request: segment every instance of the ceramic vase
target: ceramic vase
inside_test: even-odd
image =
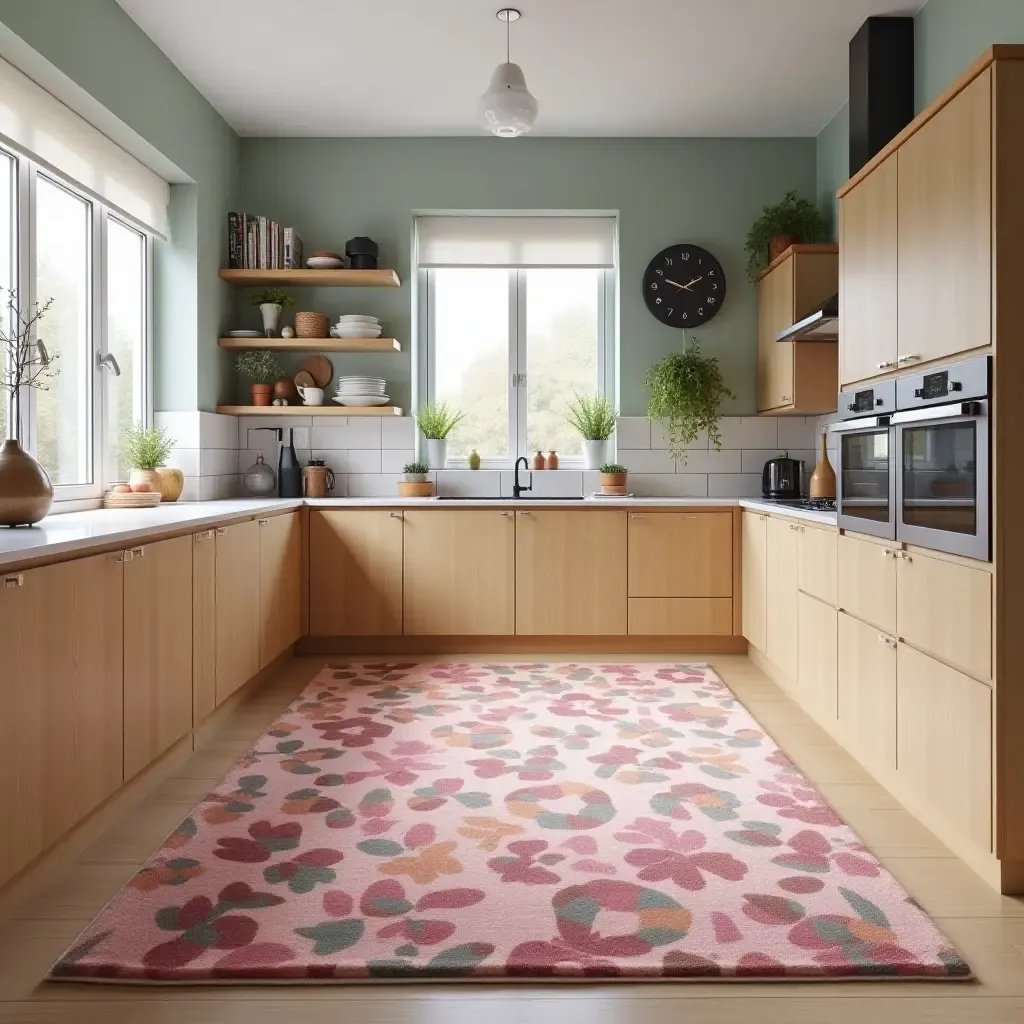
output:
[[[269,338],[275,336],[283,307],[279,304],[273,303],[263,303],[259,306],[262,316],[265,336]]]
[[[425,438],[428,467],[432,470],[441,470],[446,468],[447,454],[447,439]]]
[[[157,470],[160,484],[159,488],[162,502],[176,502],[181,495],[184,483],[184,475],[182,470],[173,468],[162,467]]]
[[[598,440],[582,439],[583,451],[584,469],[592,471],[599,470],[601,465],[607,462],[606,455],[608,444],[607,440]]]
[[[129,485],[133,491],[149,491],[162,493],[160,474],[158,469],[145,469],[133,468],[130,473],[129,480]]]
[[[0,444],[0,526],[12,527],[33,525],[45,517],[51,507],[53,499],[53,489],[49,478],[42,466],[22,448],[17,440],[9,439]]]

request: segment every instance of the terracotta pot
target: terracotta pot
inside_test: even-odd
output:
[[[800,242],[799,236],[793,235],[779,235],[771,238],[770,243],[770,260],[773,261],[781,255],[792,245]]]
[[[133,491],[149,491],[162,493],[160,473],[158,469],[144,469],[132,468],[129,478],[129,484]]]
[[[17,440],[6,440],[0,447],[0,526],[31,526],[45,517],[52,505],[53,491],[49,478],[42,466],[23,449]]]
[[[175,502],[180,496],[183,489],[184,475],[182,470],[173,468],[160,467],[157,471],[160,482],[159,488],[162,502]]]
[[[257,384],[252,384],[251,389],[252,406],[270,406],[272,403],[273,389],[273,385]]]
[[[626,494],[627,473],[600,473],[600,481],[601,493],[606,494]]]

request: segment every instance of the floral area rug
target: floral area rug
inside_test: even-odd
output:
[[[473,977],[712,978],[964,978],[971,970],[930,919],[810,785],[708,666],[679,664],[465,664],[349,664],[328,666],[104,909],[53,968],[52,978],[115,981],[207,982]]]

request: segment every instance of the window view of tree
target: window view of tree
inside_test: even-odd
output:
[[[14,274],[14,227],[16,164],[14,158],[4,153],[0,153],[0,308],[0,317],[7,321],[10,315],[8,306],[9,296],[9,289],[15,287]],[[7,396],[0,393],[0,440],[5,439],[7,435]],[[0,353],[0,360],[5,357]]]

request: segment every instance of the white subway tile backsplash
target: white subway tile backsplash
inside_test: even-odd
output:
[[[251,449],[241,450],[236,453],[237,459],[237,474],[243,475],[256,464],[257,456],[262,454],[265,462],[276,474],[278,462],[278,450],[275,442],[271,446],[261,450]],[[307,449],[296,449],[296,455],[300,465],[305,466],[313,454]]]
[[[347,497],[398,497],[398,482],[402,479],[401,475],[395,474],[349,474],[347,478]]]
[[[332,422],[332,426],[325,426],[314,423],[311,432],[311,446],[315,449],[349,450],[356,449],[381,449],[382,428],[380,419],[376,417],[346,417],[342,423]]]
[[[198,477],[200,473],[200,449],[196,448],[175,447],[171,452],[167,462],[168,466],[180,469],[186,477]]]
[[[708,474],[725,473],[737,473],[741,471],[741,453],[737,450],[724,448],[720,451],[713,448],[705,450],[687,450],[685,460],[677,460],[676,465],[676,473],[704,473]]]
[[[675,464],[667,450],[645,449],[633,450],[620,447],[617,453],[616,460],[627,468],[631,473],[645,473],[649,474],[670,473],[675,471]]]
[[[411,417],[389,417],[381,419],[381,448],[386,449],[407,449],[415,447],[415,420]]]
[[[200,450],[200,476],[216,476],[233,474],[237,472],[237,451],[233,449],[207,448]]]
[[[183,484],[183,488],[179,500],[182,501],[196,501],[200,500],[200,478],[197,476],[185,476]]]
[[[436,490],[439,495],[456,496],[501,497],[501,472],[482,470],[477,471],[463,470],[441,470],[436,472]]]
[[[777,418],[778,437],[777,444],[780,449],[788,450],[813,448],[816,442],[815,417],[781,417]]]
[[[583,497],[583,472],[576,470],[544,470],[542,471],[520,472],[520,483],[532,486],[532,490],[524,493],[524,497],[530,499],[538,499],[564,497]],[[501,497],[511,497],[514,478],[514,473],[507,471],[501,471]]]
[[[708,496],[726,498],[759,497],[761,493],[761,474],[713,474],[708,477]]]
[[[217,481],[217,477],[199,477],[199,500],[204,501],[211,501],[217,499],[216,489]]]
[[[743,450],[742,455],[742,462],[740,472],[747,474],[761,473],[765,462],[782,455],[782,451],[777,449],[752,450]]]
[[[368,449],[336,450],[313,448],[311,457],[324,460],[326,465],[338,473],[352,473],[369,474],[380,473],[382,468],[381,451]]]
[[[238,475],[220,475],[213,478],[215,483],[214,492],[216,500],[221,500],[235,497],[238,495],[240,486]]]
[[[637,496],[650,497],[660,496],[665,497],[706,497],[708,490],[708,475],[695,473],[691,474],[630,474],[627,481],[627,488]]]
[[[723,448],[734,449],[766,449],[778,447],[778,432],[777,419],[770,417],[725,417],[719,422]]]
[[[200,438],[200,421],[198,412],[182,411],[167,411],[154,413],[154,423],[156,427],[166,430],[167,434],[177,447],[192,449],[199,449],[201,445]]]
[[[235,448],[237,443],[237,430],[236,417],[227,415],[207,412],[199,412],[199,446],[204,449],[208,448],[229,449]]]
[[[313,419],[308,416],[290,416],[238,416],[238,447],[260,449],[267,446],[268,438],[273,444],[274,434],[265,428],[281,428],[283,432],[289,428],[309,428]]]
[[[651,424],[647,417],[619,417],[617,421],[616,434],[616,442],[619,450],[647,449],[651,447]]]
[[[655,449],[668,449],[668,438],[666,430],[660,422],[651,422],[651,447]],[[706,432],[701,431],[695,440],[685,447],[689,450],[691,449],[696,450],[707,449],[709,446],[709,440]]]
[[[381,472],[391,474],[404,472],[404,466],[415,460],[415,451],[412,447],[405,449],[400,448],[390,449],[381,449]]]

